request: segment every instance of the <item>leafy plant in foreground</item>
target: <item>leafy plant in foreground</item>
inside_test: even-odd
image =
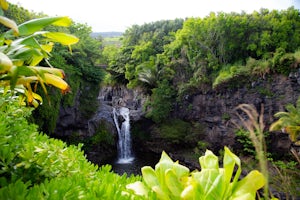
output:
[[[165,200],[170,199],[201,199],[205,200],[226,199],[255,199],[256,193],[265,183],[265,178],[259,171],[255,170],[251,171],[246,177],[239,179],[241,174],[241,163],[239,158],[226,147],[224,149],[223,168],[219,167],[219,162],[218,157],[214,155],[211,151],[207,150],[204,156],[200,156],[199,160],[201,167],[201,171],[190,172],[188,168],[182,165],[177,162],[173,162],[171,158],[163,151],[160,161],[156,164],[155,169],[149,166],[142,167],[143,182],[140,181],[127,185],[127,189],[132,189],[136,194],[146,197],[154,192],[157,198]],[[234,171],[237,166],[237,170],[235,173]]]
[[[30,108],[19,105],[17,99],[10,94],[0,95],[0,161],[0,199],[103,199],[131,199],[132,195],[126,191],[126,185],[140,179],[139,177],[133,176],[128,177],[125,173],[123,177],[111,172],[111,166],[107,165],[99,168],[87,160],[81,148],[82,145],[76,146],[73,145],[69,146],[60,140],[50,138],[44,134],[38,133],[36,125],[28,123],[25,118],[30,115]]]
[[[72,35],[60,32],[42,31],[45,27],[50,25],[63,26],[69,26],[71,23],[71,19],[67,17],[47,17],[31,20],[18,25],[13,21],[3,16],[2,11],[0,14],[0,23],[10,29],[10,30],[0,34],[0,87],[4,87],[7,91],[9,89],[14,90],[14,89],[26,98],[28,104],[37,107],[39,102],[42,102],[42,98],[34,92],[39,82],[47,95],[46,85],[51,85],[60,89],[64,93],[69,91],[69,86],[63,79],[65,75],[63,71],[59,69],[51,67],[38,66],[41,61],[45,59],[46,63],[49,57],[53,47],[54,43],[58,43],[69,46],[78,42],[78,38]],[[7,9],[8,5],[4,6],[6,2],[2,0],[0,5],[2,9]]]

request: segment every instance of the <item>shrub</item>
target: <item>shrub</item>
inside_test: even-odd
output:
[[[172,141],[174,143],[178,143],[181,141],[185,140],[185,135],[186,137],[189,132],[190,128],[190,124],[179,119],[176,119],[169,121],[162,124],[160,126],[158,129],[162,138]]]
[[[0,151],[0,199],[100,199],[131,199],[130,193],[124,196],[124,192],[126,193],[125,185],[140,179],[134,176],[129,177],[125,174],[121,176],[111,172],[111,166],[107,165],[100,168],[86,160],[84,153],[81,149],[82,145],[76,146],[73,145],[69,146],[60,140],[50,138],[42,133],[38,133],[36,125],[29,124],[24,117],[28,117],[30,113],[30,109],[25,107],[20,107],[17,100],[19,100],[7,93],[6,97],[0,96],[0,142],[1,146]]]
[[[169,115],[173,107],[173,100],[175,93],[173,87],[169,84],[167,80],[163,80],[165,81],[160,82],[157,88],[152,89],[151,101],[150,99],[145,106],[145,107],[149,109],[146,115],[149,119],[150,118],[157,123],[159,123],[165,120]]]

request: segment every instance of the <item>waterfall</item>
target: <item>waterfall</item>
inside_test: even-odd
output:
[[[113,108],[113,116],[115,124],[117,129],[118,135],[118,163],[129,163],[134,160],[134,158],[132,154],[131,147],[130,127],[130,119],[129,114],[130,112],[128,108],[124,107],[119,107],[121,108]],[[123,120],[118,120],[121,118]]]

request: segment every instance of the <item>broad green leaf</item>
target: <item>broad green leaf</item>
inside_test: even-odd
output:
[[[33,71],[32,67],[26,66],[19,66],[17,67],[18,75],[19,76],[35,76],[36,74],[34,70]]]
[[[224,175],[224,183],[225,185],[229,185],[230,181],[232,180],[232,187],[235,187],[235,185],[238,180],[241,173],[241,162],[238,156],[231,152],[229,148],[225,147],[224,148],[225,152],[224,155],[223,162],[225,174]],[[239,166],[238,167],[234,177],[233,180],[232,179],[234,169],[235,165]],[[226,192],[225,190],[224,192]]]
[[[19,33],[17,24],[12,20],[3,16],[0,16],[0,23],[9,28],[12,29],[15,35],[19,35],[17,34]]]
[[[42,97],[38,94],[33,92],[32,95],[33,93],[33,98],[37,100],[41,103],[43,102],[43,101]]]
[[[47,67],[37,66],[28,66],[27,68],[32,71],[38,74],[43,75],[45,73],[50,73],[55,75],[61,78],[65,78],[65,74],[63,70],[62,69],[54,68]]]
[[[47,44],[41,45],[41,48],[48,53],[50,53],[52,51],[54,44],[55,43],[50,42]]]
[[[23,38],[20,38],[12,42],[11,46],[10,44],[11,50],[9,51],[14,51],[14,50],[24,46],[19,46],[22,45],[28,46],[34,48],[41,49],[41,47],[39,43],[35,38],[34,35],[31,35]]]
[[[158,198],[158,199],[163,200],[171,200],[169,196],[164,192],[167,190],[162,190],[159,186],[155,186],[153,187],[152,188],[152,189],[156,194]]]
[[[270,131],[274,131],[281,130],[283,127],[283,121],[281,117],[280,119],[273,123],[271,125],[269,129]]]
[[[188,176],[188,175],[190,171],[189,172],[189,168],[186,167],[182,165],[181,165],[177,162],[173,163],[173,164],[172,168],[177,176],[177,177],[181,178],[183,176]]]
[[[52,85],[62,90],[63,93],[68,92],[69,88],[70,90],[69,86],[64,80],[57,76],[53,74],[47,73],[45,73],[44,76],[44,81],[47,85],[48,84]]]
[[[155,172],[159,182],[162,189],[167,189],[167,187],[165,183],[165,174],[166,170],[171,169],[172,169],[174,163],[170,157],[163,151],[161,157],[159,161],[155,166]]]
[[[142,170],[143,179],[147,186],[151,188],[155,186],[158,186],[159,184],[159,182],[156,176],[156,174],[152,167],[148,166],[144,166],[146,167],[142,167],[141,172]]]
[[[38,77],[34,76],[30,76],[28,77],[19,77],[17,81],[17,85],[24,85],[29,84],[33,82],[35,82],[39,80]]]
[[[212,200],[219,199],[223,199],[223,188],[227,186],[223,184],[223,174],[215,174],[216,176],[215,178],[211,179],[213,182],[212,184],[211,182],[211,187],[206,188],[206,192],[205,195],[207,200],[211,199]]]
[[[252,170],[247,176],[237,183],[237,184],[232,194],[232,198],[238,197],[242,196],[246,194],[250,194],[251,195],[253,199],[255,199],[256,191],[264,186],[265,182],[265,179],[263,175],[259,171],[255,170]]]
[[[175,197],[180,197],[181,193],[182,192],[184,188],[179,179],[175,171],[171,169],[168,169],[165,174],[166,184],[168,188]]]
[[[194,198],[195,194],[195,189],[194,185],[190,184],[192,185],[189,185],[185,188],[184,189],[182,192],[180,197],[183,199],[196,199]]]
[[[256,198],[253,198],[253,196],[251,194],[247,193],[240,196],[236,197],[231,197],[230,200],[252,200]]]
[[[71,45],[76,43],[80,40],[78,38],[72,35],[64,33],[58,32],[44,32],[46,33],[41,34],[45,37],[49,39],[54,42],[58,42],[64,45]]]
[[[70,26],[71,22],[71,19],[68,17],[43,17],[45,18],[34,19],[26,22],[18,26],[19,32],[19,33],[21,36],[33,34],[34,33],[41,30],[47,26],[53,24],[51,25],[62,26]]]
[[[132,190],[136,193],[135,194],[142,196],[147,196],[148,194],[148,190],[142,182],[138,181],[135,182],[127,185],[126,184],[126,188],[130,190]]]
[[[199,160],[201,168],[202,169],[219,169],[218,157],[214,155],[212,151],[208,150],[206,150],[205,155],[200,157]]]

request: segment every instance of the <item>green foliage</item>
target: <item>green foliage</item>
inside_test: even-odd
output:
[[[255,156],[256,154],[255,149],[251,140],[249,137],[249,132],[243,129],[241,129],[235,132],[236,138],[236,139],[242,146],[242,151],[239,153],[242,153],[244,155],[248,155]]]
[[[148,197],[148,195],[154,192],[158,199],[203,199],[207,200],[212,199],[255,199],[256,193],[265,183],[264,176],[259,172],[255,170],[251,171],[247,176],[240,180],[241,168],[240,159],[226,147],[223,162],[223,168],[219,167],[219,162],[218,157],[214,155],[211,151],[207,150],[204,156],[200,156],[199,160],[201,167],[201,171],[196,171],[190,172],[189,169],[177,162],[173,162],[171,158],[163,151],[160,161],[155,165],[155,169],[149,166],[142,167],[143,182],[137,182],[127,185],[127,188],[131,189],[138,195]],[[238,170],[234,173],[235,166]]]
[[[176,143],[178,144],[185,140],[185,136],[187,136],[190,132],[190,124],[179,119],[174,119],[165,122],[161,124],[160,125],[158,128],[159,133],[162,138],[172,142],[172,143]]]
[[[285,74],[283,75],[288,75],[291,71],[296,60],[293,54],[289,54],[284,51],[286,50],[282,48],[278,48],[274,54],[273,61],[273,69],[276,73]]]
[[[154,121],[158,123],[163,121],[168,118],[173,106],[173,100],[175,92],[173,88],[169,85],[168,81],[165,80],[160,83],[159,83],[158,87],[152,90],[151,101],[148,101],[148,104],[146,104],[146,108],[149,109],[146,115],[146,116],[150,118]]]
[[[297,166],[298,163],[293,161],[287,162],[285,162],[280,160],[278,161],[274,161],[272,162],[275,173],[270,177],[270,183],[271,181],[273,187],[278,191],[282,192],[285,196],[286,199],[295,199],[300,196],[300,191],[296,189],[300,183],[299,176],[300,178],[300,174],[298,169]]]
[[[0,100],[0,142],[1,146],[0,151],[0,199],[100,199],[132,199],[129,191],[124,187],[128,184],[141,179],[134,176],[127,177],[127,175],[120,176],[111,172],[111,166],[102,166],[100,169],[95,165],[86,160],[84,153],[81,149],[82,145],[76,146],[72,145],[68,146],[62,141],[55,139],[51,139],[47,136],[37,132],[37,125],[29,124],[25,119],[30,113],[29,108],[19,106],[16,96],[7,95],[5,96],[1,95]]]
[[[300,19],[299,10],[292,7],[282,11],[262,9],[251,13],[222,13],[211,13],[203,18],[194,18],[160,21],[140,26],[135,25],[126,30],[122,37],[122,45],[117,54],[113,49],[114,58],[108,58],[108,70],[113,80],[131,87],[143,87],[150,91],[161,88],[161,83],[164,79],[168,80],[174,89],[173,101],[182,101],[187,94],[195,94],[200,91],[205,92],[212,88],[217,89],[225,87],[236,87],[246,84],[253,76],[265,78],[266,74],[277,73],[286,75],[298,67],[300,60],[300,56],[293,52],[297,51],[300,45]],[[159,105],[154,99],[150,99],[153,109]]]
[[[244,76],[246,76],[251,73],[249,71],[246,67],[242,66],[237,66],[233,65],[231,66],[224,66],[221,70],[216,78],[213,83],[213,88],[217,88],[219,86],[223,84],[230,83],[231,85],[235,85],[237,86],[240,84],[236,83],[241,81],[239,77]]]
[[[290,104],[286,105],[285,107],[287,111],[285,112],[286,111],[277,112],[274,116],[280,119],[271,124],[270,129],[270,131],[273,131],[285,129],[283,130],[288,133],[290,138],[293,143],[298,144],[300,143],[298,138],[300,134],[300,97],[299,97],[296,103],[296,105]]]

